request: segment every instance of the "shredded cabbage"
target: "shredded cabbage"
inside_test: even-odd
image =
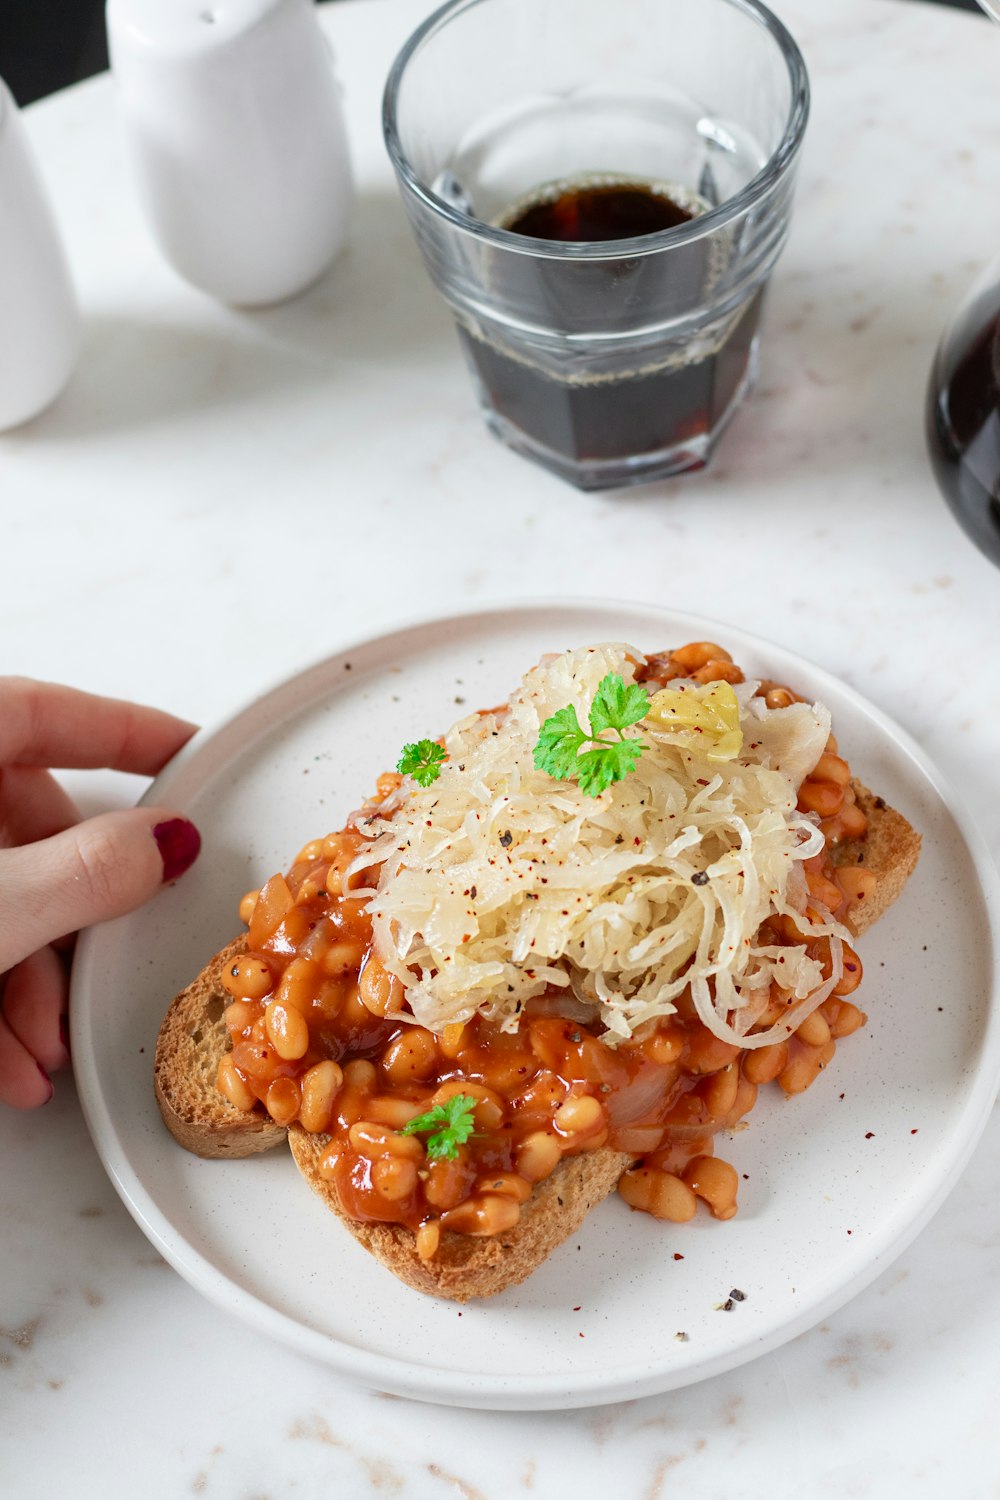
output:
[[[797,787],[825,749],[831,717],[820,704],[769,710],[751,682],[735,687],[743,742],[735,758],[721,761],[690,747],[691,736],[649,718],[636,727],[646,746],[635,769],[596,798],[535,768],[532,755],[543,721],[571,702],[584,721],[600,681],[612,671],[630,683],[643,655],[628,645],[612,643],[565,652],[534,667],[502,710],[463,718],[444,736],[448,759],[434,784],[422,789],[408,779],[369,825],[372,841],[351,869],[383,866],[370,902],[376,953],[404,985],[416,1021],[434,1031],[480,1014],[513,1030],[526,1003],[555,988],[593,1008],[613,1043],[655,1018],[669,1015],[688,986],[703,1024],[720,1038],[749,1048],[784,1038],[829,994],[841,976],[841,943],[849,934],[826,913],[807,918],[803,862],[825,846],[815,819],[796,811]],[[774,913],[791,915],[806,938],[829,938],[830,973],[802,946],[759,942],[761,924]],[[789,1011],[776,1024],[748,1035],[769,1003],[772,981],[786,993]]]

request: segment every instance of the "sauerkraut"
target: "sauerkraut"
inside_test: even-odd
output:
[[[529,672],[503,709],[462,718],[444,736],[448,758],[434,784],[422,789],[409,779],[366,823],[372,841],[351,869],[382,865],[376,890],[369,894],[376,953],[405,986],[407,1005],[416,1021],[434,1031],[480,1014],[513,1030],[527,1004],[553,992],[564,994],[570,1014],[598,1017],[610,1040],[627,1038],[646,1023],[674,1013],[679,996],[689,988],[700,1019],[717,1037],[747,1047],[784,1038],[828,995],[841,976],[841,943],[849,934],[812,901],[807,919],[803,862],[823,849],[824,839],[813,818],[796,810],[797,789],[826,747],[831,717],[819,703],[769,709],[751,681],[735,686],[742,742],[730,759],[711,758],[689,733],[652,715],[628,732],[644,742],[635,770],[595,798],[535,767],[533,754],[543,722],[571,703],[584,723],[596,691],[609,672],[631,683],[644,656],[631,646],[611,642],[547,658]],[[791,915],[811,948],[759,940],[763,922],[775,914]],[[777,1023],[749,1034],[768,1005],[772,983],[786,996],[787,1012]]]

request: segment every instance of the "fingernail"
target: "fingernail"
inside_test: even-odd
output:
[[[60,1038],[64,1047],[68,1054],[70,1051],[70,1037],[68,1025],[68,1017],[64,1014],[59,1015],[59,1030]]]
[[[54,1088],[50,1076],[40,1063],[36,1061],[36,1065],[49,1090],[48,1097],[44,1102],[49,1102],[54,1094]]]
[[[167,883],[178,878],[193,864],[201,848],[201,837],[195,826],[185,818],[175,818],[154,826],[152,831],[159,848],[163,864],[163,882]]]

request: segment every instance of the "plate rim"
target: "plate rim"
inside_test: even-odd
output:
[[[88,989],[92,994],[103,929],[90,928],[78,940],[71,980],[70,1022],[75,1074],[85,1122],[104,1170],[139,1228],[188,1284],[214,1304],[289,1348],[315,1357],[356,1382],[403,1397],[451,1406],[486,1409],[571,1409],[660,1394],[708,1379],[772,1351],[806,1331],[860,1293],[913,1242],[955,1187],[988,1122],[1000,1080],[1000,979],[995,962],[972,1085],[945,1142],[942,1160],[902,1231],[885,1223],[861,1266],[766,1333],[671,1370],[651,1370],[648,1359],[585,1375],[456,1373],[378,1353],[333,1337],[268,1304],[238,1284],[169,1224],[155,1197],[127,1160],[109,1107],[98,1086],[98,1069],[88,1018]],[[481,626],[493,615],[500,629],[542,613],[591,613],[599,624],[617,615],[645,613],[699,632],[702,639],[727,639],[805,670],[812,686],[845,697],[915,768],[953,819],[975,872],[994,957],[1000,950],[1000,877],[987,844],[964,802],[912,735],[850,684],[789,648],[726,620],[643,600],[589,599],[569,595],[512,601],[489,600],[474,608],[442,613],[430,611],[382,626],[375,634],[354,636],[294,672],[282,674],[203,728],[164,767],[141,798],[140,805],[160,801],[175,782],[224,735],[267,702],[332,668],[350,653],[383,646],[397,636],[473,622]]]

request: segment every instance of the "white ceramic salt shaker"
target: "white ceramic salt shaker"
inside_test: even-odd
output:
[[[31,152],[25,127],[12,95],[0,79],[0,431],[25,423],[49,405],[62,390],[75,364],[79,347],[80,315],[61,240]]]
[[[118,84],[125,130],[146,211],[161,250],[173,267],[193,285],[228,304],[256,307],[282,301],[305,289],[326,270],[346,237],[351,201],[351,179],[345,123],[331,54],[310,0],[108,0],[107,19],[112,68]]]

